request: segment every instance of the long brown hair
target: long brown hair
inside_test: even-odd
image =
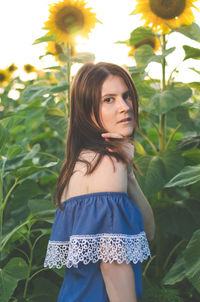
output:
[[[118,160],[128,164],[128,159],[123,147],[122,142],[125,140],[113,139],[106,141],[100,134],[107,132],[102,125],[99,114],[99,109],[101,98],[101,94],[102,86],[107,77],[110,75],[120,76],[124,81],[129,91],[133,106],[134,118],[134,130],[131,138],[134,139],[135,129],[139,127],[138,112],[138,95],[132,79],[128,72],[124,68],[111,63],[101,62],[96,64],[89,63],[84,64],[73,79],[70,94],[70,114],[68,128],[66,148],[66,158],[62,167],[60,173],[55,191],[55,200],[58,206],[62,208],[60,200],[64,190],[68,184],[74,170],[74,167],[77,161],[84,161],[87,165],[87,170],[86,174],[91,174],[99,164],[104,155],[113,156]],[[95,164],[92,166],[89,162],[79,159],[80,152],[84,149],[93,151],[98,155]],[[92,113],[96,119],[97,123],[96,125],[92,118]]]

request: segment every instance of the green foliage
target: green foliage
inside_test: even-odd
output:
[[[185,52],[185,56],[184,60],[192,58],[193,59],[200,59],[200,49],[198,48],[191,47],[186,45],[184,45],[183,48]]]
[[[200,109],[199,105],[200,97],[199,93],[200,89],[199,82],[184,83],[176,82],[172,71],[167,80],[168,55],[174,56],[175,47],[167,48],[168,35],[160,36],[161,47],[159,53],[154,53],[153,48],[148,45],[142,45],[135,49],[134,56],[136,66],[129,68],[139,94],[140,104],[140,128],[136,135],[135,152],[135,162],[140,171],[135,173],[142,190],[152,205],[156,222],[156,235],[152,247],[152,257],[144,268],[144,297],[141,301],[177,301],[198,302],[200,298],[199,291],[200,278],[199,261],[200,239],[199,235],[200,221],[199,187],[200,181],[200,156],[199,121]],[[169,33],[178,32],[194,40],[200,42],[200,27],[194,23],[189,26],[182,26]],[[129,41],[133,44],[142,40],[146,37],[156,35],[149,29],[139,27],[131,33]],[[149,64],[155,62],[161,66],[162,74],[162,79],[152,79],[148,74]],[[199,49],[184,44],[185,56],[183,61],[190,58],[199,59]],[[198,74],[198,70],[191,68]]]
[[[4,302],[8,301],[11,296],[17,285],[18,281],[25,279],[28,275],[28,266],[26,262],[21,258],[13,258],[8,262],[4,268],[0,270],[0,298],[2,302]]]
[[[200,294],[200,259],[199,255],[200,245],[200,230],[199,228],[193,235],[189,243],[186,248],[185,255],[185,267],[186,275],[189,280],[192,284],[198,291]]]
[[[184,85],[180,86],[182,87],[174,87],[170,89],[167,89],[164,91],[156,94],[151,98],[147,107],[147,111],[148,111],[155,114],[159,116],[160,115],[169,112],[170,110],[179,106],[190,98],[192,94],[192,90],[188,87]]]
[[[189,26],[185,25],[181,26],[176,29],[173,30],[177,32],[178,32],[188,37],[189,38],[198,42],[200,42],[200,28],[198,24],[194,23],[191,24],[193,25],[187,25]]]
[[[174,264],[168,272],[163,280],[163,283],[167,285],[173,285],[181,281],[186,278],[188,278],[188,279],[197,290],[199,293],[200,291],[200,260],[199,256],[200,242],[200,230],[196,230],[198,231],[195,231],[191,239],[186,248],[183,252],[183,254],[179,256]]]
[[[1,147],[0,152],[0,193],[1,198],[0,211],[0,298],[2,302],[13,301],[14,297],[18,301],[56,301],[62,278],[55,273],[43,268],[43,262],[56,208],[52,200],[53,192],[56,183],[61,162],[64,156],[64,142],[66,134],[68,109],[64,102],[66,90],[70,87],[65,83],[49,83],[48,76],[40,81],[29,82],[22,82],[19,78],[12,83],[0,95],[4,109],[1,113],[0,130]],[[17,100],[13,100],[7,97],[10,90],[14,89],[15,82],[20,82],[23,87]],[[57,282],[52,281],[56,277]]]
[[[0,94],[1,103],[0,120],[0,296],[1,302],[22,301],[39,302],[56,301],[65,271],[61,270],[42,268],[56,207],[53,202],[53,193],[65,152],[65,140],[68,123],[69,103],[70,73],[71,64],[93,61],[95,57],[89,53],[81,53],[71,58],[64,53],[60,59],[67,65],[50,67],[44,77],[29,81],[23,81],[19,78],[12,79],[7,87],[2,88]],[[134,58],[137,66],[128,67],[137,88],[140,100],[140,127],[135,136],[135,163],[141,171],[135,173],[141,188],[153,207],[157,227],[156,236],[151,248],[153,257],[144,266],[144,301],[183,302],[198,302],[200,298],[200,264],[199,260],[200,240],[200,206],[199,197],[200,137],[199,82],[185,84],[175,82],[172,74],[166,79],[166,72],[168,55],[174,55],[175,47],[167,48],[167,36],[160,36],[161,52],[156,54],[148,44],[135,49]],[[132,31],[130,40],[132,44],[138,43],[147,37],[158,36],[148,28],[140,27]],[[181,26],[176,31],[200,43],[200,28],[195,23],[190,26]],[[148,74],[149,64],[155,62],[160,65],[162,72],[162,79],[152,79]],[[185,59],[191,58],[195,59],[199,58],[199,49],[184,45]],[[49,41],[54,41],[54,37],[45,36],[36,40],[34,44]],[[10,97],[9,91],[15,91],[17,85],[22,88],[17,90],[20,95],[15,100]],[[54,71],[56,75],[53,80],[50,76]],[[193,68],[197,75],[200,72]]]
[[[139,27],[137,28],[131,32],[129,41],[130,45],[135,45],[142,41],[142,40],[146,39],[150,37],[154,37],[155,35],[155,33],[148,27]]]
[[[196,165],[198,166],[190,166],[184,167],[184,169],[178,174],[173,178],[171,179],[169,183],[164,186],[166,187],[173,187],[178,186],[182,187],[190,185],[199,181],[200,181],[200,165]]]

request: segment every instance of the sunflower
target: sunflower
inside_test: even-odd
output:
[[[88,34],[91,29],[95,27],[95,21],[97,23],[96,14],[92,13],[90,8],[85,7],[86,3],[82,0],[64,0],[55,4],[50,6],[49,10],[50,14],[49,16],[49,20],[45,22],[45,28],[50,32],[47,34],[54,34],[57,42],[66,44],[67,42],[72,43],[74,42],[75,35],[80,35],[88,38]]]
[[[158,38],[155,36],[151,36],[149,37],[144,39],[137,43],[133,45],[130,45],[129,41],[128,40],[127,46],[130,46],[131,47],[129,51],[128,56],[132,56],[135,50],[136,49],[140,47],[140,46],[147,45],[151,46],[153,48],[154,52],[158,51],[160,47],[160,43]]]
[[[64,52],[63,45],[56,43],[58,42],[50,41],[52,42],[48,42],[48,44],[46,48],[47,52],[53,55],[54,56],[56,61],[59,61],[59,57],[58,59],[59,54],[63,54]],[[71,47],[71,56],[72,58],[75,54],[76,53],[75,48],[72,44]]]
[[[14,63],[10,65],[7,69],[8,72],[11,73],[13,73],[16,69],[17,71],[17,65],[16,67]]]
[[[36,71],[35,67],[30,64],[25,64],[24,67],[23,66],[25,72],[28,73],[35,72]]]
[[[195,21],[193,13],[191,8],[197,8],[193,3],[198,0],[137,0],[136,9],[134,13],[142,14],[143,15],[141,19],[145,20],[145,26],[151,26],[155,31],[164,33],[168,33],[170,30],[170,28],[176,28],[182,25],[189,25]]]
[[[9,80],[10,76],[9,72],[6,70],[0,69],[0,86],[2,86],[6,85]]]

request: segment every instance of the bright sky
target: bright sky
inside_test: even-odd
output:
[[[55,65],[55,61],[49,56],[45,57],[39,61],[39,56],[45,53],[46,43],[36,45],[32,45],[34,40],[44,35],[48,31],[42,30],[44,23],[48,18],[49,14],[49,5],[57,1],[51,0],[0,0],[0,27],[1,29],[0,68],[5,68],[13,62],[20,68],[25,64],[29,63],[35,66],[39,69],[50,66]],[[124,44],[114,44],[116,41],[128,39],[132,30],[143,24],[140,20],[140,16],[129,16],[135,7],[136,0],[125,0],[121,1],[113,0],[87,0],[89,7],[93,7],[93,11],[97,14],[97,18],[104,24],[96,24],[96,27],[90,35],[90,40],[85,40],[84,44],[77,46],[77,51],[86,51],[94,53],[96,57],[96,61],[106,61],[118,64],[125,64],[129,66],[135,65],[133,59],[127,57],[128,49]],[[172,34],[168,47],[177,46],[176,55],[172,54],[169,58],[169,65],[172,70],[176,64],[180,62],[184,55],[181,45],[187,44],[194,47],[199,47],[199,43],[194,42],[180,34]],[[186,66],[196,66],[199,61],[189,60],[181,68],[181,73],[178,79],[185,81],[199,80],[194,72],[188,70]],[[155,63],[149,65],[150,75],[154,77],[159,77],[160,73],[160,66]],[[196,20],[200,20],[199,14],[195,13]],[[196,22],[200,25],[200,21]]]

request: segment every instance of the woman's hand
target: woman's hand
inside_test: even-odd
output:
[[[126,140],[124,140],[124,149],[129,160],[128,171],[129,175],[132,171],[132,165],[134,157],[134,145],[128,141]],[[121,139],[125,139],[124,138],[121,134],[115,133],[102,133],[101,136],[106,139],[104,140],[109,140],[109,138]],[[108,150],[111,151],[113,150]]]

